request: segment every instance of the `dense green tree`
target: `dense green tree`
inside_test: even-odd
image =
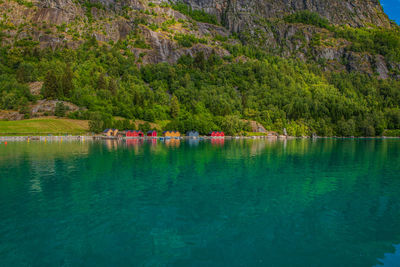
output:
[[[231,53],[230,57],[221,58],[213,52],[207,59],[204,53],[199,53],[193,58],[188,55],[182,56],[175,65],[166,63],[142,65],[139,71],[136,58],[123,49],[123,41],[113,46],[98,46],[92,39],[77,49],[60,48],[55,50],[47,49],[18,54],[11,49],[0,48],[0,108],[19,110],[36,99],[30,93],[27,82],[39,80],[44,82],[42,94],[45,98],[67,100],[81,107],[79,111],[69,113],[68,117],[91,120],[92,129],[110,128],[117,124],[122,129],[128,128],[127,122],[113,120],[113,116],[161,123],[168,130],[179,130],[183,132],[194,129],[205,134],[212,130],[222,130],[230,134],[236,134],[249,129],[244,120],[256,120],[267,129],[282,132],[284,127],[292,135],[308,135],[312,133],[329,136],[336,135],[354,136],[367,135],[380,135],[386,129],[400,129],[400,82],[393,79],[381,80],[376,77],[352,72],[324,72],[315,63],[273,56],[258,48],[245,45],[226,45],[226,49]],[[387,55],[396,53],[396,36],[387,46],[373,49],[387,49]],[[362,39],[362,30],[355,33],[347,33],[346,39]],[[393,38],[384,34],[383,38]]]
[[[70,97],[74,88],[74,86],[73,81],[74,77],[73,73],[69,64],[67,64],[61,77],[61,81],[62,93],[65,97]]]
[[[176,118],[179,114],[180,109],[180,105],[178,99],[174,94],[171,99],[170,110],[171,108],[171,116],[172,118]]]
[[[202,51],[198,53],[197,53],[194,59],[194,66],[200,69],[200,70],[204,70],[206,67],[206,60],[204,54],[204,52]]]
[[[93,113],[90,118],[89,123],[89,127],[90,131],[95,132],[93,133],[98,133],[104,130],[106,127],[103,116],[99,113]]]
[[[108,86],[109,91],[113,94],[111,95],[116,95],[118,90],[118,85],[115,79],[111,79]]]
[[[55,111],[54,115],[58,117],[65,117],[67,109],[67,105],[66,107],[63,102],[57,102],[56,104]]]
[[[36,80],[36,72],[34,67],[32,64],[24,62],[22,62],[16,71],[16,77],[18,81],[18,82],[23,83],[32,82]]]
[[[60,92],[60,90],[57,77],[54,72],[53,70],[49,70],[46,75],[44,79],[43,88],[43,92],[42,92],[44,97],[52,99],[52,98],[56,98],[59,96]]]
[[[99,90],[104,90],[108,88],[108,86],[106,78],[104,73],[101,73],[98,78],[97,83],[97,85],[96,89]]]
[[[142,132],[146,133],[151,130],[151,126],[148,122],[144,122],[146,123],[141,124],[138,126],[139,130],[144,131]]]

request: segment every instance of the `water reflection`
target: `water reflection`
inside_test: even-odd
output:
[[[128,147],[136,147],[144,144],[144,140],[142,139],[129,139],[125,140],[125,142]]]
[[[156,138],[150,138],[152,139],[148,139],[147,142],[151,144],[152,146],[156,146],[158,142],[158,139]]]
[[[165,139],[165,141],[164,141],[166,146],[169,147],[179,147],[181,143],[181,140],[179,139]]]
[[[201,141],[197,138],[191,138],[187,140],[187,141],[190,147],[191,146],[198,146],[200,142]]]
[[[110,151],[115,150],[118,148],[118,142],[117,140],[109,139],[108,140],[104,140],[105,147]]]
[[[10,143],[0,149],[0,266],[21,265],[83,265],[87,261],[97,265],[186,266],[391,266],[399,261],[400,227],[400,141],[392,140],[234,140],[216,144],[211,141],[171,140],[165,143],[133,139],[124,141],[69,143]]]
[[[211,140],[211,144],[215,146],[223,146],[225,142],[225,139],[221,138],[212,138]]]

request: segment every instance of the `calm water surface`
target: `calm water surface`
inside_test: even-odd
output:
[[[16,143],[0,144],[0,266],[382,266],[400,266],[400,140],[343,140],[327,139],[315,141],[307,140],[276,141],[248,140],[165,143],[132,140],[118,143],[110,142]]]

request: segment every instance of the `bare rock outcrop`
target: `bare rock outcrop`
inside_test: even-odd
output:
[[[219,17],[230,30],[239,31],[254,24],[254,18],[281,18],[291,13],[302,10],[307,10],[319,13],[323,17],[327,18],[331,23],[338,24],[344,24],[356,27],[364,26],[368,24],[373,24],[382,27],[390,27],[390,23],[388,18],[384,13],[381,5],[378,0],[284,0],[192,0],[183,0],[195,9],[202,9]],[[178,3],[181,0],[173,0]]]
[[[52,100],[38,100],[37,102],[30,107],[32,117],[37,117],[45,115],[54,115],[56,108],[57,103],[61,102],[62,103],[63,103],[66,108],[67,113],[79,110],[79,107],[69,102],[64,101]]]

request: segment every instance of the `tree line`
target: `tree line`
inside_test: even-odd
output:
[[[96,131],[113,126],[124,128],[120,121],[112,118],[118,116],[130,121],[138,119],[150,122],[158,122],[164,130],[177,130],[184,132],[195,129],[204,134],[214,130],[221,130],[229,134],[236,134],[250,130],[248,123],[243,120],[254,120],[260,123],[268,130],[276,131],[281,133],[285,127],[289,134],[298,136],[316,134],[324,136],[370,136],[381,135],[385,129],[400,130],[400,82],[392,79],[381,80],[374,76],[344,72],[338,73],[324,72],[314,63],[307,63],[292,59],[286,59],[269,55],[254,47],[240,45],[228,48],[233,57],[240,58],[245,55],[247,60],[234,60],[220,57],[215,53],[207,57],[201,52],[194,56],[182,56],[176,64],[151,64],[138,68],[135,63],[135,56],[130,53],[121,53],[117,45],[111,46],[99,46],[95,40],[89,40],[77,49],[60,48],[55,50],[47,49],[41,50],[31,46],[25,47],[0,47],[0,108],[16,110],[27,113],[26,108],[28,104],[42,98],[64,100],[78,105],[82,109],[68,114],[70,118],[91,120],[92,129]],[[43,81],[42,93],[38,96],[32,96],[27,85],[34,81]]]

